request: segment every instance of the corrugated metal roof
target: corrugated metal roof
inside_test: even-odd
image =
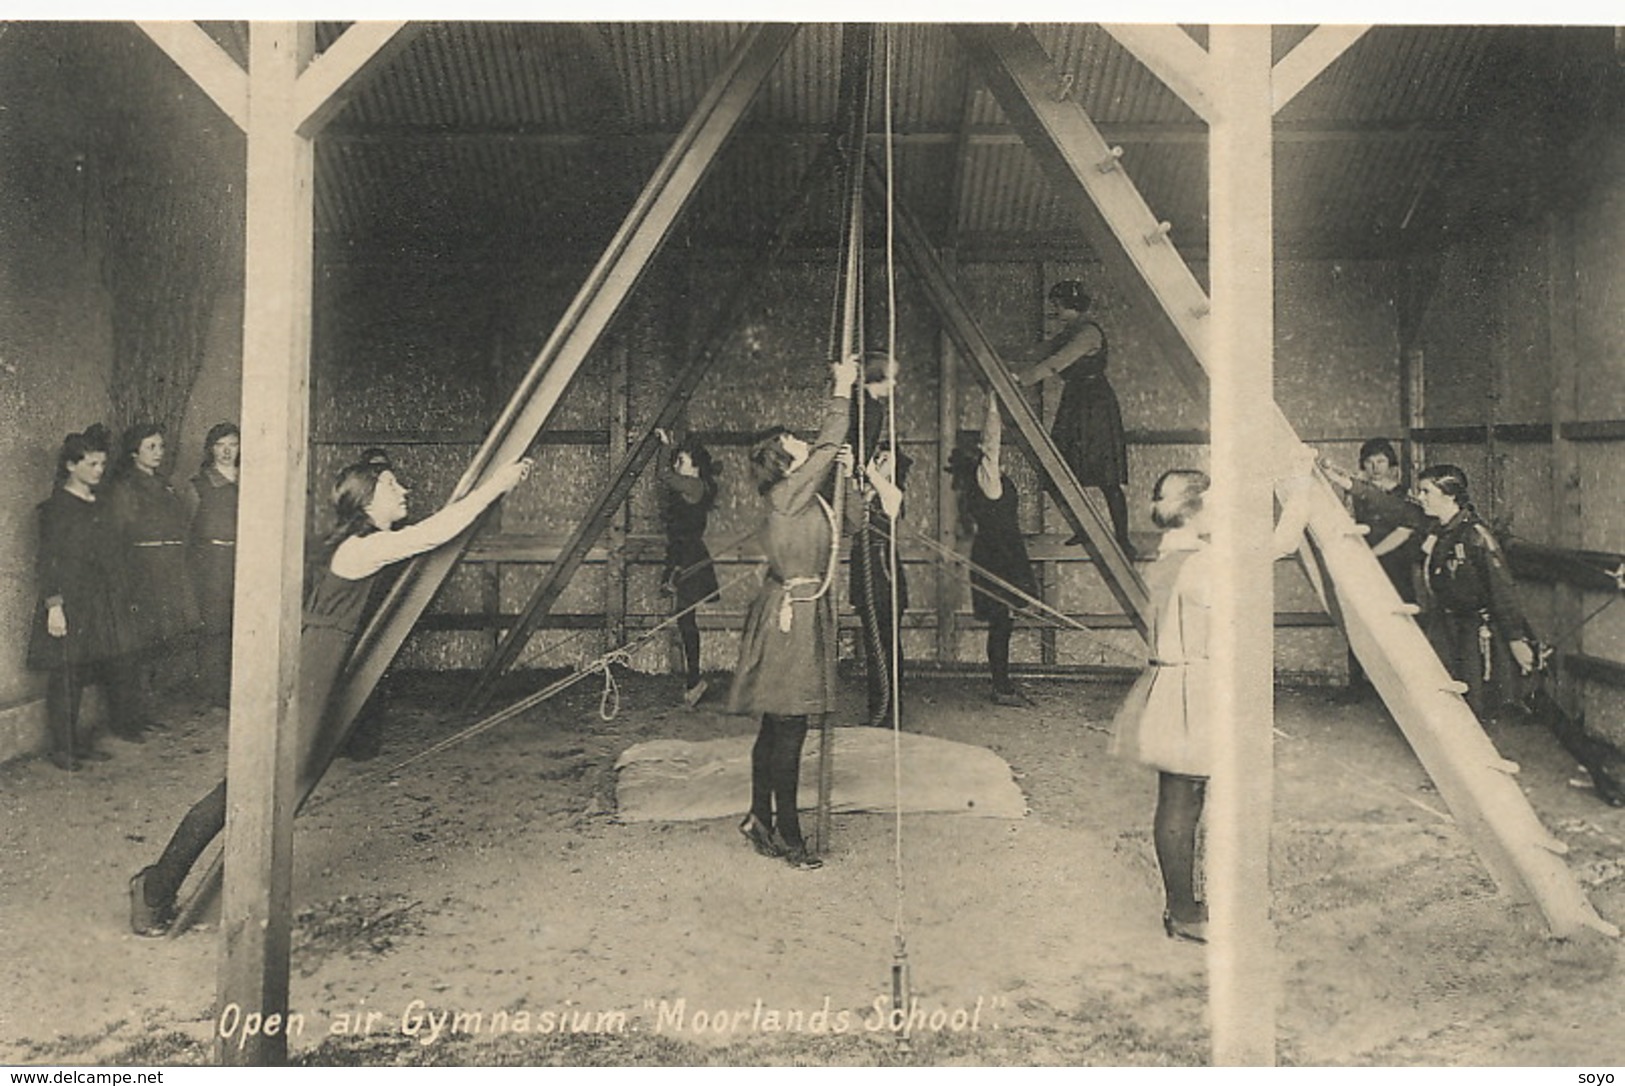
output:
[[[357,241],[395,231],[480,234],[486,216],[540,230],[596,234],[618,218],[726,60],[744,24],[676,23],[439,23],[430,25],[359,92],[321,142],[318,223],[328,234]],[[1388,27],[1373,29],[1281,112],[1277,156],[1278,239],[1325,248],[1377,244],[1393,236],[1418,183],[1442,152],[1494,30],[1485,27]],[[900,193],[938,240],[985,237],[1053,243],[1078,238],[1073,194],[1051,182],[1010,135],[992,95],[981,89],[948,27],[895,26],[889,40]],[[1206,210],[1205,129],[1187,107],[1111,36],[1094,24],[1047,24],[1033,30],[1055,61],[1056,82],[1125,148],[1124,166],[1181,247],[1202,248]],[[700,195],[686,234],[701,243],[736,244],[767,227],[836,114],[842,27],[814,23],[799,30]],[[1274,54],[1282,57],[1309,32],[1306,27],[1277,27]],[[884,113],[885,71],[877,69],[872,126],[879,131]],[[216,40],[243,44],[242,24],[210,24]],[[330,44],[345,24],[319,25],[318,46]],[[836,205],[825,201],[814,218],[824,224]]]

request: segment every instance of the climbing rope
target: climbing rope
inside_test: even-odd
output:
[[[890,647],[889,674],[885,676],[892,719],[894,816],[893,843],[894,902],[893,918],[892,1013],[904,1010],[904,1024],[897,1041],[906,1053],[909,1043],[906,1009],[908,997],[908,964],[905,919],[906,887],[903,840],[900,684],[897,680],[901,669],[898,549],[895,529],[886,531],[890,597]],[[897,326],[895,241],[893,28],[889,23],[883,29],[885,85],[884,101],[886,206],[885,213],[888,371],[897,357]],[[894,484],[899,464],[899,450],[896,438],[896,403],[901,383],[901,368],[887,398],[886,434],[891,453],[890,464]],[[889,526],[894,527],[902,513],[901,506]]]

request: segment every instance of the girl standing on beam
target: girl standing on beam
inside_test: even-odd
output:
[[[1058,373],[1065,384],[1050,436],[1080,485],[1099,489],[1106,500],[1117,542],[1124,555],[1131,560],[1137,556],[1129,536],[1127,503],[1123,488],[1129,482],[1126,440],[1118,399],[1106,375],[1109,348],[1102,327],[1084,315],[1092,303],[1079,280],[1057,282],[1048,293],[1049,317],[1063,323],[1061,330],[1024,355],[1035,363],[1016,376],[1022,385],[1033,386]],[[1082,536],[1074,535],[1067,543],[1082,544]]]
[[[821,867],[822,861],[808,850],[799,822],[798,793],[801,756],[810,715],[835,709],[836,617],[830,590],[839,553],[836,514],[819,493],[838,461],[850,471],[850,452],[842,446],[849,424],[849,400],[858,375],[858,361],[849,358],[832,366],[833,387],[817,438],[811,445],[781,426],[765,432],[749,454],[758,489],[769,505],[768,520],[759,536],[768,562],[768,574],[746,615],[728,711],[762,717],[752,755],[751,808],[738,828],[760,855],[778,858],[803,871]]]
[[[334,738],[323,729],[328,699],[362,626],[374,579],[386,568],[448,542],[470,525],[489,505],[529,476],[533,461],[523,458],[495,470],[487,481],[425,520],[398,530],[394,527],[406,517],[408,491],[388,466],[358,463],[342,470],[332,491],[336,527],[323,543],[327,561],[305,603],[301,633],[299,769],[300,792],[321,773]],[[192,866],[225,824],[227,782],[223,780],[190,810],[176,829],[159,860],[136,874],[130,881],[131,926],[136,935],[161,936],[173,921],[176,897]]]

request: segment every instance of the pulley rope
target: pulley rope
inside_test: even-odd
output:
[[[901,663],[897,531],[886,531],[890,600],[890,668],[886,677],[892,720],[894,815],[893,851],[894,885],[893,943],[893,1014],[903,1009],[905,1024],[898,1041],[906,1049],[908,1042],[906,1007],[908,988],[908,969],[905,921],[905,873],[903,843],[900,675]],[[888,23],[883,29],[885,86],[884,102],[886,203],[885,214],[888,373],[897,360],[897,336],[895,239],[893,27]],[[899,452],[896,436],[896,404],[901,385],[901,368],[886,399],[886,427],[893,484],[897,478]],[[892,529],[902,514],[901,505],[890,522]]]

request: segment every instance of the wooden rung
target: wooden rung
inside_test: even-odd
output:
[[[1415,616],[1421,613],[1421,609],[1418,604],[1403,602],[1394,609],[1393,613],[1399,615]]]
[[[1469,690],[1468,685],[1464,682],[1456,680],[1447,680],[1439,686],[1442,691],[1453,693],[1465,696]]]
[[[1362,538],[1368,536],[1370,531],[1370,525],[1356,523],[1351,525],[1347,531],[1348,535]]]
[[[1570,849],[1567,843],[1548,834],[1539,843],[1541,847],[1556,855],[1565,856],[1569,853]]]
[[[1517,775],[1521,770],[1521,766],[1516,762],[1506,759],[1498,759],[1487,764],[1490,768],[1509,775]]]

